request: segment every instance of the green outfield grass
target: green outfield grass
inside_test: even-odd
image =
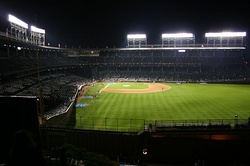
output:
[[[220,84],[190,84],[192,83],[182,84],[168,83],[172,88],[167,91],[143,94],[127,94],[104,92],[99,94],[97,92],[108,84],[98,83],[94,86],[89,88],[85,96],[93,96],[97,94],[96,99],[90,100],[82,99],[79,103],[87,104],[86,107],[76,109],[76,127],[99,128],[103,128],[100,126],[115,128],[121,128],[124,124],[124,128],[137,127],[141,126],[144,123],[153,122],[163,120],[167,121],[178,120],[195,120],[193,121],[202,120],[221,120],[223,119],[233,121],[237,114],[239,119],[247,120],[250,115],[250,85]],[[120,83],[116,84],[110,84],[107,88],[123,88],[139,89],[146,88],[146,85],[142,83]]]

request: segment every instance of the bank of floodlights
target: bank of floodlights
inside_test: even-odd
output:
[[[146,46],[147,44],[147,39],[146,34],[128,34],[127,37],[127,44],[130,48],[131,46],[133,47],[137,47]]]
[[[28,24],[14,16],[10,14],[8,16],[8,20],[10,23],[11,27],[10,32],[10,36],[9,35],[8,29],[7,28],[6,35],[6,36],[25,42],[29,42],[33,44],[40,45],[45,45],[45,30],[34,26],[30,26],[30,31],[28,31]]]
[[[41,45],[45,45],[45,30],[40,28],[34,27],[36,26],[31,26],[31,42],[32,44]]]
[[[193,33],[168,33],[166,34],[162,34],[162,46],[173,47],[183,47],[194,46],[195,44],[195,37]]]
[[[8,16],[8,21],[9,21],[11,26],[10,33],[10,37],[17,39],[15,40],[28,41],[27,34],[28,26],[29,25],[16,17],[10,14]]]
[[[219,47],[224,46],[231,46],[229,47],[238,46],[243,46],[243,39],[246,35],[246,32],[208,32],[210,33],[205,33],[205,37],[207,38],[207,46]]]

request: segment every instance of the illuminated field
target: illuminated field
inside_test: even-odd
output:
[[[76,128],[102,128],[101,126],[109,127],[110,126],[119,128],[124,124],[127,129],[132,123],[133,127],[143,125],[143,123],[155,122],[157,120],[195,120],[193,121],[202,120],[222,120],[229,121],[233,123],[235,115],[238,115],[239,120],[246,121],[250,115],[250,104],[249,100],[250,96],[250,86],[248,85],[207,84],[160,84],[163,85],[168,85],[171,89],[150,93],[121,93],[107,92],[103,91],[98,93],[101,89],[105,88],[143,89],[147,89],[146,84],[140,83],[133,83],[103,84],[99,83],[92,87],[89,87],[85,96],[93,96],[97,94],[96,98],[92,99],[83,99],[78,102],[81,103],[85,103],[86,107],[77,107],[76,112]]]
[[[144,83],[130,83],[124,82],[122,83],[112,83],[107,86],[107,88],[118,89],[146,89],[148,86]]]

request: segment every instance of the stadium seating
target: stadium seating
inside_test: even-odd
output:
[[[0,95],[39,96],[38,91],[39,81],[41,81],[45,103],[46,115],[47,119],[63,112],[76,92],[77,85],[86,83],[90,80],[99,80],[143,82],[210,82],[247,81],[250,75],[249,70],[248,57],[244,54],[244,50],[234,49],[191,49],[184,52],[179,52],[175,49],[157,50],[101,50],[98,56],[68,57],[69,53],[67,49],[63,50],[39,48],[37,57],[37,52],[34,46],[23,43],[18,43],[21,49],[17,49],[17,43],[10,41],[1,39],[0,52],[0,77],[1,81],[0,88]],[[37,75],[38,68],[40,72],[40,80],[38,80]]]

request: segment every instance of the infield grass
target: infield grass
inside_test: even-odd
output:
[[[129,82],[131,83],[125,82],[121,82],[123,83],[116,83],[110,84],[106,87],[108,88],[117,89],[146,89],[148,86],[144,83],[135,83]]]
[[[121,127],[123,124],[128,127],[131,123],[141,125],[143,120],[145,120],[147,124],[149,121],[162,120],[182,120],[225,119],[233,121],[237,114],[239,119],[247,120],[250,115],[250,85],[220,84],[190,84],[192,83],[182,84],[168,83],[168,85],[172,87],[169,91],[141,94],[128,94],[104,92],[98,94],[99,90],[108,85],[105,83],[97,83],[94,87],[89,87],[85,95],[90,96],[96,95],[96,99],[90,100],[82,99],[79,103],[87,104],[86,107],[76,109],[76,117],[77,121],[76,126],[86,126],[90,127],[91,125],[100,123],[100,126],[104,124],[105,126]],[[146,88],[145,84],[141,83],[119,83],[117,84],[111,84],[107,87],[121,89],[128,88],[141,89]]]

